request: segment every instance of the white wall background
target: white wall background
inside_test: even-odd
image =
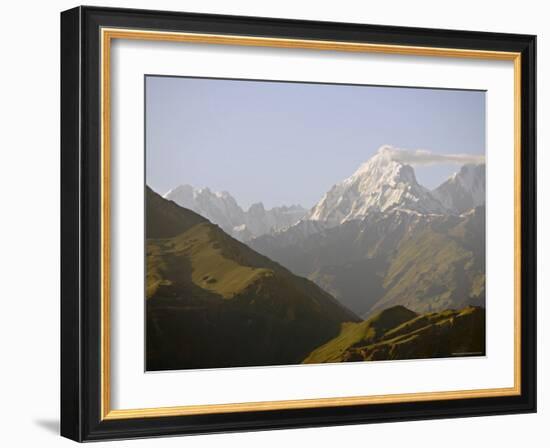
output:
[[[2,6],[0,92],[0,186],[2,218],[0,222],[1,279],[0,342],[0,438],[2,446],[69,446],[72,442],[58,437],[59,389],[59,49],[59,12],[79,4],[71,1],[58,0],[46,2],[31,1],[5,2]],[[112,1],[86,2],[97,5],[290,18],[538,34],[538,43],[539,291],[539,413],[535,415],[492,417],[233,434],[118,442],[108,446],[156,447],[185,445],[191,447],[219,446],[232,447],[313,445],[318,446],[340,446],[348,443],[375,446],[471,447],[490,445],[502,447],[547,446],[550,440],[550,394],[544,377],[548,369],[548,357],[544,357],[543,345],[550,346],[550,333],[541,326],[550,316],[543,301],[550,291],[549,268],[550,236],[542,230],[550,224],[550,207],[546,194],[550,189],[550,176],[545,175],[550,166],[550,158],[545,152],[546,125],[550,122],[550,99],[545,81],[549,76],[550,55],[546,39],[550,39],[549,11],[543,1],[495,1],[463,0],[459,2],[394,0],[390,2],[289,0],[256,1],[252,0],[154,0]]]

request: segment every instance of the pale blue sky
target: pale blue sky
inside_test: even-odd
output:
[[[146,183],[161,194],[180,184],[190,184],[196,187],[208,187],[214,191],[229,191],[245,209],[254,202],[263,202],[267,208],[279,205],[299,204],[308,208],[314,205],[331,186],[349,176],[383,144],[411,150],[421,149],[443,154],[485,154],[485,92],[408,88],[187,78],[146,76]],[[429,188],[435,187],[458,169],[458,165],[415,166],[419,182]]]

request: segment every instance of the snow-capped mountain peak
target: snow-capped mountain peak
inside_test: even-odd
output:
[[[364,163],[349,177],[343,181],[333,186],[310,212],[307,219],[324,221],[331,225],[336,225],[350,220],[363,218],[371,211],[383,212],[398,209],[427,214],[432,213],[444,213],[444,207],[431,195],[429,191],[417,182],[414,170],[411,166],[392,159],[392,148],[388,146],[382,146],[373,157]]]
[[[277,207],[267,210],[261,202],[251,205],[247,211],[243,210],[229,192],[225,191],[219,192],[213,192],[207,187],[198,189],[186,184],[177,187],[167,192],[164,197],[203,216],[219,226],[234,237],[244,241],[264,234],[280,230],[298,222],[306,213],[305,209],[298,205]]]
[[[351,184],[358,181],[362,190],[370,190],[381,185],[389,185],[393,186],[401,182],[415,184],[417,183],[415,174],[413,168],[409,165],[401,163],[392,159],[388,146],[382,146],[372,158],[362,164],[349,178],[345,179],[343,183]]]
[[[473,208],[485,204],[485,164],[466,164],[446,181],[434,190],[432,192],[433,196],[437,198],[445,207],[454,213],[460,214]]]
[[[387,177],[393,175],[399,175],[400,168],[405,166],[411,168],[407,165],[405,165],[395,160],[392,155],[393,153],[393,148],[387,144],[379,148],[375,155],[360,165],[358,169],[347,180],[354,179],[358,177],[362,177],[366,175],[371,176],[375,175],[376,176]],[[411,172],[414,176],[414,171]]]

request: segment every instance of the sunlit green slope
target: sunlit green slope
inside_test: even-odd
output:
[[[360,323],[346,323],[337,337],[313,351],[309,356],[305,358],[304,363],[318,363],[410,359],[481,355],[485,354],[485,310],[479,307],[468,307],[461,310],[451,310],[422,314],[415,313],[402,306],[393,306]]]

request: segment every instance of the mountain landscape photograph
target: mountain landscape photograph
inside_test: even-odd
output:
[[[158,76],[146,76],[145,146],[146,152],[145,195],[145,358],[147,371],[248,367],[486,356],[486,325],[485,272],[486,230],[485,91]]]

